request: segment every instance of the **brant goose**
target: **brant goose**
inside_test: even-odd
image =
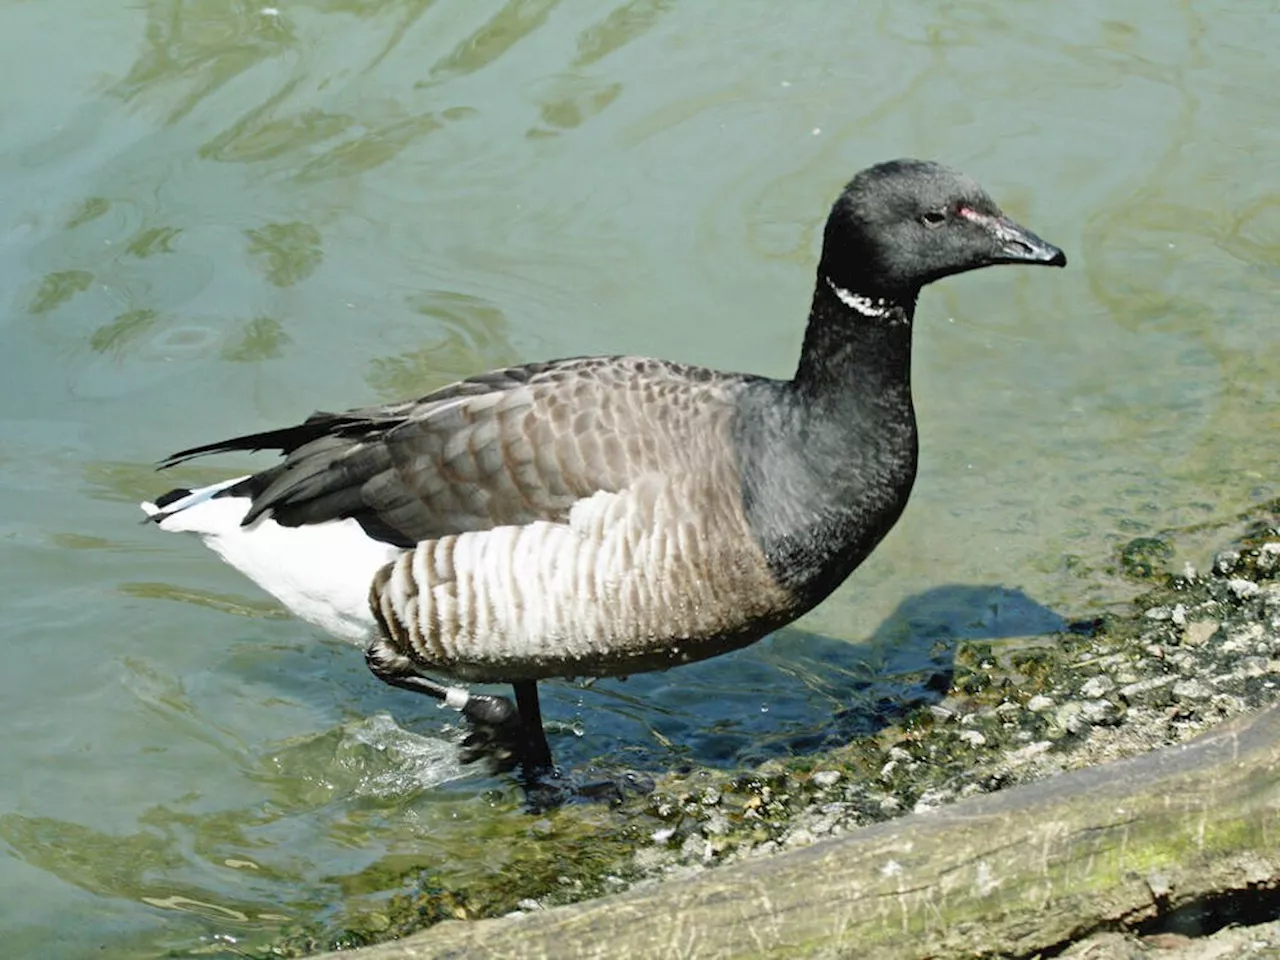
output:
[[[483,373],[404,403],[312,415],[297,425],[182,450],[162,461],[162,468],[214,452],[274,450],[283,458],[261,472],[194,490],[176,489],[141,507],[165,531],[189,531],[304,619],[331,633],[366,644],[367,663],[379,680],[441,700],[464,713],[482,738],[503,742],[531,780],[553,769],[539,711],[537,680],[554,677],[625,675],[704,659],[747,645],[814,608],[866,558],[903,511],[917,470],[917,434],[910,387],[911,326],[922,286],[952,274],[1004,263],[1065,266],[1065,254],[1005,216],[978,183],[937,163],[903,159],[872,166],[851,180],[830,211],[800,360],[793,380],[777,380],[636,357],[589,357],[530,364]],[[513,683],[516,702],[433,681],[424,672],[460,681]]]

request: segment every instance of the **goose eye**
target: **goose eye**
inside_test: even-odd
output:
[[[941,225],[945,222],[946,218],[945,212],[941,211],[928,211],[920,217],[921,223],[927,227],[935,228]]]

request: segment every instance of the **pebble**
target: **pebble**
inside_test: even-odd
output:
[[[813,833],[803,827],[790,831],[783,841],[785,846],[791,847],[808,845],[813,843],[816,839]]]
[[[1230,694],[1220,693],[1213,696],[1210,701],[1213,706],[1224,714],[1232,714],[1242,712],[1246,709],[1246,702],[1239,697]]]
[[[1249,623],[1229,631],[1227,638],[1221,645],[1222,653],[1238,653],[1247,652],[1255,648],[1265,635],[1265,629],[1259,623]]]
[[[913,812],[925,812],[939,808],[955,798],[954,792],[946,789],[928,789],[921,794],[913,808]]]
[[[1182,644],[1193,647],[1197,647],[1203,644],[1217,632],[1219,625],[1217,621],[1194,621],[1187,624],[1182,640]]]
[[[1106,725],[1116,722],[1121,714],[1120,708],[1114,703],[1106,699],[1093,699],[1081,704],[1081,717],[1092,725]]]
[[[1012,765],[1019,765],[1048,752],[1053,746],[1052,741],[1045,740],[1031,743],[1010,753],[1008,759]]]
[[[971,746],[976,747],[984,745],[987,741],[985,736],[980,732],[975,730],[964,730],[959,735],[959,739],[963,742]]]
[[[1080,690],[1080,696],[1090,699],[1098,699],[1114,688],[1115,684],[1111,678],[1105,675],[1099,675],[1091,678],[1083,684]]]
[[[700,827],[701,831],[704,836],[720,836],[726,834],[729,830],[730,825],[726,816],[721,811],[716,811],[704,820]]]
[[[1051,709],[1055,706],[1055,701],[1051,698],[1044,695],[1038,694],[1031,697],[1027,702],[1027,709],[1034,713],[1044,713]]]
[[[809,828],[812,833],[817,836],[821,836],[830,834],[835,831],[836,823],[836,818],[832,816],[824,816],[811,821]]]
[[[1213,568],[1215,572],[1224,576],[1232,572],[1236,567],[1240,560],[1240,552],[1233,550],[1225,550],[1220,552],[1215,556]]]
[[[1056,722],[1068,732],[1074,734],[1080,733],[1090,728],[1090,723],[1082,716],[1083,708],[1082,703],[1071,701],[1059,706],[1055,714]]]
[[[1208,685],[1197,679],[1192,678],[1176,681],[1171,692],[1179,699],[1186,700],[1201,700],[1206,699],[1212,695],[1213,691]]]
[[[1260,593],[1261,589],[1258,584],[1253,581],[1241,578],[1235,578],[1228,581],[1228,588],[1241,600],[1250,598]]]
[[[835,785],[840,780],[842,776],[841,772],[833,770],[824,770],[813,773],[812,780],[819,788],[828,789]]]
[[[1250,656],[1242,659],[1239,665],[1238,671],[1240,675],[1251,678],[1265,675],[1269,672],[1269,663],[1266,658],[1258,656]]]
[[[1126,685],[1119,690],[1119,694],[1122,698],[1131,703],[1141,700],[1147,699],[1146,694],[1174,684],[1177,681],[1175,677],[1166,675],[1145,679]]]

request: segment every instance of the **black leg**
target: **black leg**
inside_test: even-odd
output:
[[[513,683],[516,703],[504,697],[470,693],[463,688],[446,686],[419,674],[412,660],[397,652],[384,637],[373,640],[366,650],[366,662],[375,676],[390,685],[429,696],[461,710],[473,729],[462,741],[462,759],[465,764],[486,757],[495,772],[505,773],[520,765],[523,769],[522,780],[529,811],[542,811],[576,799],[615,802],[631,794],[653,790],[652,780],[632,773],[583,776],[579,774],[562,775],[555,769],[542,721],[537,681],[527,680]]]
[[[652,780],[629,771],[617,772],[592,768],[566,772],[555,768],[542,721],[537,683],[533,680],[513,683],[520,725],[523,778],[527,808],[531,813],[538,813],[575,800],[585,800],[617,803],[629,796],[650,792],[653,788]]]
[[[536,681],[520,681],[513,684],[518,712],[523,729],[524,745],[523,767],[527,779],[535,779],[541,774],[549,772],[553,769],[552,755],[546,738],[541,716],[538,690]]]

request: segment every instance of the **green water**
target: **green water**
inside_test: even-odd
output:
[[[504,832],[528,830],[508,783],[456,765],[443,713],[373,682],[357,652],[297,624],[195,542],[139,525],[135,502],[179,482],[218,479],[238,463],[210,463],[158,478],[148,465],[175,448],[289,422],[311,411],[400,397],[503,362],[596,352],[633,352],[785,376],[795,363],[825,209],[845,179],[866,164],[902,154],[943,159],[975,175],[1020,220],[1070,253],[1068,271],[990,270],[929,289],[918,316],[915,378],[924,449],[912,506],[875,556],[819,611],[796,630],[702,670],[546,691],[555,749],[572,763],[608,753],[654,769],[677,760],[730,764],[805,742],[860,689],[897,669],[900,638],[927,646],[929,623],[1011,632],[1045,621],[1034,605],[1076,616],[1123,596],[1126,586],[1104,573],[1119,543],[1169,525],[1219,519],[1276,490],[1275,437],[1280,386],[1280,87],[1274,80],[1280,9],[1273,0],[1075,2],[662,0],[286,0],[274,6],[224,0],[118,3],[0,0],[0,623],[5,651],[0,752],[0,925],[7,957],[233,956],[298,923],[331,921],[345,902],[376,899],[409,866],[438,859],[460,877],[502,869]]]

